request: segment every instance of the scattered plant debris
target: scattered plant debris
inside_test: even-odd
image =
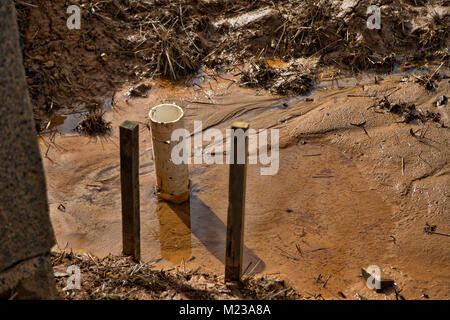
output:
[[[376,106],[377,108],[388,111],[403,118],[401,122],[409,123],[415,120],[419,120],[423,123],[428,121],[439,122],[441,121],[441,114],[428,111],[424,112],[420,110],[416,109],[415,104],[403,103],[390,103],[386,97],[385,97],[380,100]]]
[[[367,122],[362,112],[360,112],[362,118],[362,122],[358,123],[349,123],[353,126],[361,127],[364,131],[366,135],[370,138],[370,135],[368,133],[366,127],[365,129],[365,125]]]
[[[367,57],[370,63],[379,67],[386,67],[390,69],[392,69],[394,66],[395,58],[394,54],[390,54],[385,56],[383,56],[376,54],[372,54]]]
[[[423,75],[419,76],[414,76],[415,78],[415,82],[420,84],[420,85],[424,86],[425,89],[429,91],[433,91],[436,87],[436,83],[435,80],[436,80],[435,76],[426,75]]]
[[[250,87],[258,87],[268,89],[271,87],[274,81],[279,75],[279,71],[271,67],[267,64],[265,60],[258,60],[249,64],[248,70],[242,72],[240,79],[242,85]]]
[[[422,65],[425,61],[438,60],[448,66],[450,56],[448,52],[449,16],[435,13],[420,0],[396,1],[386,3],[383,12],[388,12],[381,31],[368,30],[366,26],[366,11],[369,4],[368,0],[356,1],[292,0],[276,1],[207,1],[79,0],[84,27],[74,31],[67,30],[66,2],[33,0],[33,5],[16,0],[16,6],[28,85],[36,121],[44,122],[51,117],[51,113],[64,114],[87,111],[93,99],[112,93],[126,81],[137,81],[154,77],[161,77],[178,80],[195,73],[204,65],[214,70],[229,70],[253,60],[278,58],[286,62],[301,58],[317,58],[323,66],[333,65],[343,70],[357,71],[392,68],[394,63],[400,63],[413,51],[412,61]],[[268,87],[277,94],[302,94],[309,90],[311,74],[302,70],[273,71],[262,66],[261,76],[242,79],[249,85]],[[417,16],[434,16],[428,23],[411,30],[407,23]],[[436,77],[417,79],[431,90]]]
[[[147,97],[147,94],[148,92],[151,88],[152,87],[146,84],[140,84],[140,85],[130,88],[129,92],[128,93],[130,97]]]
[[[290,71],[289,70],[280,74],[279,78],[275,81],[273,85],[272,90],[281,95],[290,95],[288,94],[297,95],[303,95],[310,91],[313,84],[313,80],[310,74],[304,73],[300,73],[296,70]]]
[[[406,300],[406,298],[402,295],[400,294],[402,290],[395,287],[394,288],[394,292],[396,296],[396,300]]]
[[[448,26],[450,22],[449,16],[444,17],[440,17],[437,13],[434,13],[431,20],[429,21],[423,29],[419,29],[416,33],[419,38],[419,43],[421,46],[421,48],[427,52],[433,52],[438,49],[448,46],[449,30]]]
[[[203,300],[218,299],[275,299],[292,300],[303,298],[282,280],[271,276],[257,277],[245,277],[241,283],[225,283],[223,277],[199,272],[199,268],[192,270],[186,270],[186,267],[166,270],[157,270],[153,267],[159,260],[144,262],[135,262],[129,257],[109,255],[102,260],[89,254],[75,254],[71,252],[62,251],[60,252],[52,252],[51,258],[54,271],[64,274],[69,266],[74,265],[78,266],[83,276],[83,284],[80,290],[71,290],[66,287],[67,280],[63,277],[56,278],[58,292],[64,299],[94,299],[117,300],[158,299],[199,299]]]
[[[250,63],[248,70],[242,71],[240,79],[242,85],[252,87],[263,88],[277,94],[284,95],[304,95],[312,88],[313,82],[312,76],[307,72],[302,72],[296,64],[292,64],[285,70],[274,68],[268,65],[266,61],[262,60],[258,60],[258,61]]]
[[[426,90],[433,91],[437,86],[435,81],[437,81],[441,79],[442,78],[438,72],[440,69],[444,64],[444,62],[443,62],[430,74],[418,76],[414,76],[417,82],[425,87]]]
[[[405,0],[410,4],[416,6],[424,6],[426,4],[427,0]]]
[[[282,28],[280,27],[278,31],[279,36],[275,45],[275,52],[278,48],[283,56],[287,54],[293,57],[299,57],[303,55],[310,55],[317,52],[336,39],[332,34],[328,28],[328,24],[331,20],[332,16],[332,9],[329,2],[310,0],[306,0],[294,4],[286,8],[281,8],[283,20]]]
[[[98,109],[91,110],[79,124],[75,129],[77,131],[85,134],[91,136],[103,135],[109,133],[111,129],[111,122],[104,121],[104,115],[105,113],[102,108]]]

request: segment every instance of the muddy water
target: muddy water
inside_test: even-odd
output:
[[[248,171],[245,234],[244,267],[247,273],[261,273],[276,274],[291,281],[301,292],[331,298],[339,298],[336,292],[363,287],[357,277],[361,267],[386,261],[384,254],[389,245],[391,205],[385,202],[379,190],[375,189],[355,161],[336,145],[319,137],[297,142],[290,129],[284,125],[286,119],[320,111],[328,105],[349,100],[349,95],[364,95],[360,86],[373,81],[370,77],[360,80],[350,79],[344,85],[313,91],[308,100],[304,97],[286,99],[238,87],[230,80],[200,76],[201,87],[174,87],[159,81],[151,82],[152,88],[147,98],[131,99],[126,95],[126,88],[116,94],[115,108],[106,114],[114,126],[110,138],[96,139],[65,133],[73,123],[64,122],[55,128],[62,129],[44,160],[46,170],[51,216],[59,247],[102,256],[121,253],[120,169],[119,164],[118,125],[126,119],[140,122],[141,249],[143,261],[157,260],[160,268],[178,265],[188,268],[199,267],[222,275],[224,267],[228,180],[228,167],[224,165],[190,165],[191,192],[190,201],[180,206],[157,201],[154,188],[155,182],[150,135],[145,125],[149,108],[163,102],[176,102],[185,109],[187,129],[193,130],[193,120],[203,120],[204,128],[215,127],[224,131],[235,120],[249,121],[252,128],[276,127],[280,129],[281,144],[279,172],[275,175],[263,177],[260,173],[261,165],[250,165]],[[326,286],[316,281],[317,277],[328,280]],[[43,153],[48,147],[42,142]],[[389,78],[385,90],[390,89]]]
[[[76,129],[79,124],[89,112],[84,113],[75,113],[64,115],[54,115],[48,122],[45,127],[45,132],[51,132],[56,131],[59,133],[67,135],[72,135],[76,134],[77,130]],[[104,101],[100,107],[105,113],[104,119],[107,121],[112,121],[112,109],[113,111],[112,99],[106,96],[100,100]]]

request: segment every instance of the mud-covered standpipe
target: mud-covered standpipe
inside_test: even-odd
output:
[[[182,108],[173,104],[162,104],[154,107],[150,110],[149,115],[151,126],[151,133],[153,150],[153,154],[157,184],[157,194],[159,198],[175,203],[181,203],[189,199],[189,178],[188,165],[184,163],[178,164],[174,164],[171,159],[172,149],[176,143],[171,141],[172,132],[176,129],[183,128],[183,117],[184,113]]]

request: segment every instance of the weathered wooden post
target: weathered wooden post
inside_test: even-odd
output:
[[[136,260],[140,261],[140,207],[139,184],[139,127],[137,123],[126,120],[120,126],[120,155],[121,177],[122,220],[123,254],[133,256]]]
[[[238,122],[234,122],[232,125],[230,153],[229,190],[229,199],[227,223],[226,254],[225,281],[240,281],[242,273],[243,246],[244,234],[245,208],[246,179],[248,156],[248,138],[246,134],[249,127],[248,123]]]

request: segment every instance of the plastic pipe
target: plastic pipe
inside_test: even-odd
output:
[[[151,132],[153,151],[154,164],[156,173],[157,195],[160,198],[173,203],[182,203],[189,199],[189,178],[188,165],[183,163],[181,164],[174,164],[171,159],[172,148],[179,142],[172,142],[171,139],[172,132],[176,129],[183,128],[183,119],[184,112],[182,108],[174,104],[162,104],[154,107],[150,110],[149,115],[151,126]]]

